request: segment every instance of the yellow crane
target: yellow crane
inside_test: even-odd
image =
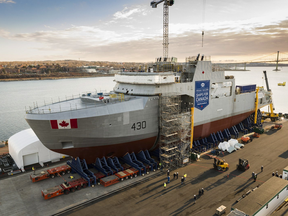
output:
[[[271,96],[271,103],[269,105],[270,109],[270,113],[269,111],[265,113],[262,114],[262,118],[267,119],[265,118],[270,118],[272,122],[274,122],[279,119],[279,115],[276,113],[274,113],[274,109],[275,110],[273,105],[272,98]],[[268,80],[267,76],[266,71],[263,71],[265,79],[267,90],[270,94],[271,93],[271,89],[269,87]]]

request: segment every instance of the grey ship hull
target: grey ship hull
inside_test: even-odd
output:
[[[100,111],[98,111],[98,116],[92,116],[96,111],[100,107],[93,107],[85,109],[77,110],[67,113],[56,113],[51,116],[51,114],[41,114],[42,120],[39,120],[39,115],[37,115],[38,119],[33,119],[34,115],[32,116],[27,115],[27,121],[38,137],[46,147],[54,151],[74,157],[85,158],[88,163],[93,163],[97,157],[122,156],[127,152],[138,152],[144,149],[152,150],[157,147],[157,140],[159,131],[158,126],[158,109],[159,97],[140,97],[137,99],[116,104],[110,104],[105,106],[107,115],[99,115]],[[216,131],[223,130],[239,123],[249,116],[254,111],[251,109],[243,113],[231,114],[225,118],[221,117],[213,118],[210,109],[203,111],[210,117],[207,123],[199,124],[200,120],[195,116],[196,120],[194,130],[194,139],[196,140],[208,136]],[[77,119],[77,129],[63,130],[56,130],[51,128],[50,120],[58,118],[62,119],[69,118],[73,118]],[[127,112],[120,112],[123,107],[127,109]],[[118,113],[112,113],[111,109]],[[70,117],[62,116],[66,114]],[[109,106],[115,106],[113,109]]]
[[[99,107],[92,104],[86,108],[64,113],[62,112],[51,114],[44,114],[36,115],[37,119],[32,119],[36,116],[32,114],[27,114],[26,120],[43,144],[48,148],[56,152],[76,157],[85,158],[88,163],[95,162],[96,157],[111,156],[123,156],[126,152],[139,151],[142,149],[150,149],[156,146],[156,142],[158,135],[158,97],[139,97],[118,103],[111,103]],[[77,119],[77,128],[68,130],[54,129],[51,128],[51,120],[58,119]],[[59,107],[59,104],[54,104],[54,107]],[[53,106],[49,105],[50,109],[53,109]],[[72,104],[72,101],[67,102]]]

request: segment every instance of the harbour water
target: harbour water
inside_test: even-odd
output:
[[[115,82],[113,82],[114,77],[97,77],[93,78],[82,78],[70,79],[48,80],[22,81],[0,82],[0,134],[0,140],[6,140],[14,134],[29,127],[25,120],[25,111],[34,106],[42,106],[42,105],[72,97],[72,95],[77,96],[80,94],[90,92],[108,92],[113,89]],[[249,84],[255,84],[266,87],[265,81],[263,77],[263,71],[266,70],[267,72],[269,82],[269,86],[273,93],[273,99],[276,112],[288,113],[288,100],[285,98],[288,92],[288,86],[278,86],[278,83],[288,81],[288,67],[281,67],[281,71],[273,72],[274,67],[252,67],[247,69],[250,71],[232,71],[224,72],[228,75],[234,75],[236,81],[236,85]],[[264,110],[268,110],[266,107]]]

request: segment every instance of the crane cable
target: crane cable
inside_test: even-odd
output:
[[[203,48],[204,36],[204,30],[205,16],[205,12],[206,0],[203,0],[203,4],[202,19],[202,46]]]

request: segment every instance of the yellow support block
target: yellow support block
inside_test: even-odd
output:
[[[255,108],[254,123],[255,125],[257,122],[257,118],[258,104],[258,97],[259,87],[257,87],[256,90],[256,95]]]
[[[192,107],[191,110],[191,131],[190,144],[190,148],[191,150],[193,146],[193,142],[194,130],[194,107]]]
[[[270,105],[270,112],[272,116],[273,114],[273,103],[270,103],[269,107]]]
[[[112,98],[116,98],[118,96],[115,94],[109,94],[109,97]]]
[[[119,93],[118,95],[118,99],[122,102],[124,99],[124,94],[123,93]]]

